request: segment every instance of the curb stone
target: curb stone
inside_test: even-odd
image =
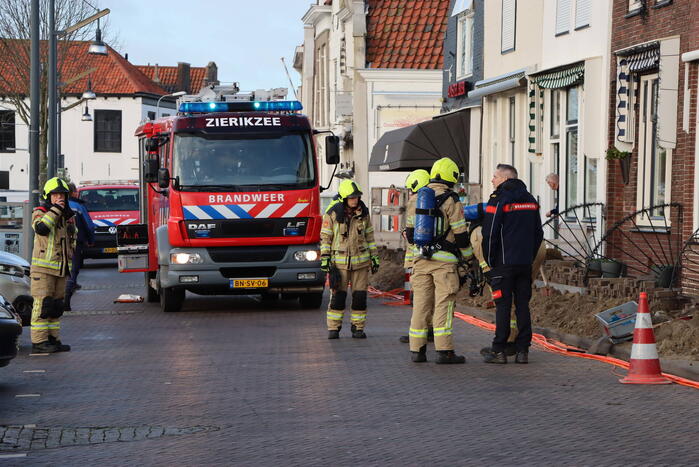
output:
[[[663,371],[677,376],[699,382],[699,362],[695,361],[666,358],[660,358],[661,366]],[[563,333],[558,330],[550,328],[534,327],[532,331],[543,335],[548,338],[557,340],[566,344],[587,350],[594,344],[595,340],[588,338],[567,333]],[[457,307],[474,316],[484,321],[494,324],[494,313],[480,309],[458,304]],[[631,349],[629,344],[621,344],[619,345],[612,345],[609,355],[629,362]]]

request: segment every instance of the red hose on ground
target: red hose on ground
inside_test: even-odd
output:
[[[582,350],[565,344],[555,340],[551,340],[540,334],[533,334],[533,343],[537,347],[557,354],[595,360],[614,365],[625,369],[629,369],[629,363],[625,361],[616,358],[598,355],[588,354]],[[491,331],[495,331],[495,325],[482,320],[473,316],[465,314],[456,311],[453,315],[472,325]],[[678,384],[694,388],[699,390],[699,382],[680,377],[663,372],[663,376]],[[570,353],[567,349],[575,351]]]

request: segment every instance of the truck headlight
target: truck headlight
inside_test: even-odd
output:
[[[182,252],[178,253],[171,253],[170,258],[170,263],[182,265],[183,264],[202,264],[203,260],[199,253],[189,253]]]
[[[0,264],[0,273],[5,274],[11,275],[19,277],[23,277],[25,274],[24,268],[18,266],[6,264]]]
[[[320,255],[318,250],[305,250],[303,251],[298,251],[294,253],[294,259],[298,261],[307,261],[311,262],[313,261],[317,261]]]

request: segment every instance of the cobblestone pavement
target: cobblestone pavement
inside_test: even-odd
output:
[[[80,275],[84,288],[73,298],[75,313],[63,319],[63,341],[74,345],[71,353],[29,357],[29,336],[26,328],[20,356],[0,372],[0,467],[4,465],[392,465],[695,465],[699,455],[698,431],[699,391],[679,386],[631,386],[619,384],[612,368],[601,363],[532,351],[529,365],[488,366],[480,362],[478,350],[489,342],[489,333],[456,320],[456,346],[468,357],[467,365],[410,364],[407,346],[398,342],[408,323],[408,308],[383,306],[380,301],[371,300],[367,340],[350,339],[347,327],[338,341],[327,341],[323,311],[301,311],[293,301],[263,302],[252,297],[192,297],[181,314],[164,314],[153,304],[112,304],[119,293],[142,293],[140,275],[117,275],[111,262],[94,262]]]

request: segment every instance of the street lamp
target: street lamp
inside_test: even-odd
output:
[[[49,37],[48,95],[48,107],[47,172],[48,178],[55,176],[59,150],[58,146],[60,137],[59,102],[58,92],[57,39],[73,32],[93,22],[98,21],[95,41],[89,46],[88,53],[103,55],[107,55],[107,48],[101,40],[101,30],[99,26],[99,19],[110,13],[110,9],[99,10],[91,5],[97,12],[93,15],[61,31],[57,31],[55,27],[55,0],[49,0],[48,8],[49,22]]]
[[[91,80],[89,77],[88,80],[87,88],[83,93],[81,97],[84,100],[92,100],[96,99],[96,94],[93,92],[92,87]]]
[[[164,95],[159,98],[156,105],[156,118],[158,118],[159,108],[160,103],[163,98],[168,97],[179,97],[185,95],[186,95],[186,91],[180,91],[173,93]]]
[[[102,40],[101,34],[101,30],[99,24],[99,18],[97,21],[97,25],[95,41],[89,46],[88,51],[89,54],[100,55],[108,55],[107,47]]]
[[[92,121],[92,116],[90,115],[88,106],[87,101],[85,105],[85,110],[81,118],[82,121],[86,121],[88,122]]]

